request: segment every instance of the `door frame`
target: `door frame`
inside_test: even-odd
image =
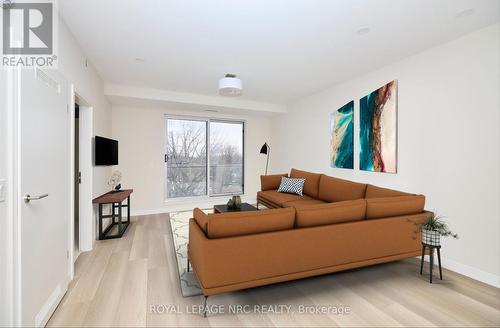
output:
[[[74,161],[75,149],[74,145],[75,141],[75,103],[79,103],[79,167],[81,174],[81,179],[79,197],[79,210],[80,214],[79,227],[79,251],[82,252],[92,250],[94,242],[93,233],[93,219],[92,194],[93,179],[92,162],[92,145],[93,123],[93,108],[78,92],[78,91],[72,83],[70,89],[71,118],[70,127],[70,149],[70,183],[71,187],[70,192],[70,205],[69,244],[70,250],[74,248],[74,218],[75,210],[74,197],[75,175],[75,165]],[[70,251],[70,277],[73,279],[74,275],[74,263],[76,260],[74,252]]]
[[[17,148],[19,137],[19,94],[20,70],[5,70],[6,90],[5,108],[7,109],[6,118],[6,175],[7,185],[5,195],[5,200],[6,220],[0,221],[0,234],[2,233],[0,240],[1,246],[4,247],[4,253],[2,259],[3,276],[1,289],[5,292],[0,294],[0,306],[1,313],[5,316],[0,323],[6,326],[12,326],[20,324],[20,270],[20,263],[18,253],[20,240],[19,231],[18,208],[16,200],[18,196],[18,188],[17,175],[18,163]]]

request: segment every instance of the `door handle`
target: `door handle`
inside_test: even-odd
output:
[[[25,195],[23,199],[24,199],[25,203],[28,203],[33,200],[39,200],[45,198],[49,196],[48,194],[45,194],[37,196],[31,196],[28,194],[26,195]]]

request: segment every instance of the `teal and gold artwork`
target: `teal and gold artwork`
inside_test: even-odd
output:
[[[354,101],[352,101],[331,114],[331,131],[330,154],[330,163],[331,167],[338,168],[353,169],[354,135]]]
[[[394,80],[367,95],[360,100],[360,129],[359,133],[360,139],[360,156],[359,161],[361,170],[376,172],[397,173],[397,81]]]

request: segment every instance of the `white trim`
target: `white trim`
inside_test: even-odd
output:
[[[21,140],[21,70],[17,68],[15,77],[13,80],[15,85],[13,90],[14,94],[13,111],[13,136],[12,145],[13,149],[12,172],[12,188],[13,230],[13,256],[14,294],[13,298],[14,321],[14,325],[19,326],[22,324],[22,263],[21,259],[22,253],[21,240],[22,236],[21,231],[21,201],[22,197],[21,192],[21,154],[20,150]]]
[[[89,105],[76,93],[79,100],[85,102],[85,104],[79,103],[80,107],[80,112],[79,127],[80,135],[79,139],[80,145],[79,160],[79,167],[82,175],[81,178],[79,204],[80,213],[79,230],[79,248],[81,252],[92,250],[94,242],[94,210],[92,204],[93,172],[92,161],[93,112],[93,108]]]
[[[469,277],[473,279],[478,280],[487,284],[500,288],[500,276],[481,270],[465,264],[460,263],[454,260],[443,258],[442,261],[443,267],[444,267],[452,271],[454,271]]]
[[[462,275],[466,276],[470,278],[498,288],[500,288],[500,276],[490,273],[456,261],[442,256],[442,268],[444,268]],[[424,259],[425,262],[429,262],[429,258],[427,255]],[[435,255],[435,264],[437,264],[437,259]],[[420,260],[420,256],[417,258]]]
[[[15,256],[17,239],[16,236],[16,231],[18,223],[15,207],[16,203],[14,199],[16,187],[15,174],[14,168],[16,164],[16,117],[17,109],[15,97],[15,73],[19,71],[11,70],[7,70],[5,74],[5,93],[6,97],[4,105],[6,109],[5,122],[6,136],[5,134],[6,150],[6,170],[5,213],[6,213],[5,220],[0,220],[0,247],[4,248],[4,252],[5,257],[0,257],[1,262],[0,266],[4,272],[3,279],[0,283],[4,292],[0,297],[0,313],[3,317],[0,318],[0,325],[7,326],[13,326],[20,321],[16,321],[18,309],[17,302],[17,287],[18,277],[16,273],[16,260]]]
[[[61,286],[61,284],[58,284],[54,291],[51,294],[44,305],[42,307],[39,312],[35,317],[35,327],[43,327],[46,325],[52,314],[55,310],[59,303],[62,299],[65,293],[66,287],[64,290]]]
[[[75,146],[74,148],[75,138],[74,136],[75,132],[75,99],[74,84],[70,83],[69,86],[69,97],[67,105],[70,140],[69,149],[70,147],[69,172],[69,181],[70,199],[68,233],[68,244],[67,246],[69,279],[72,280],[74,276],[74,217],[75,213],[74,208],[75,207],[74,200],[74,167],[75,163],[74,159],[75,155]]]

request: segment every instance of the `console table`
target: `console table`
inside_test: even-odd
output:
[[[133,191],[132,189],[125,189],[125,190],[109,192],[93,199],[93,203],[98,205],[99,240],[121,238],[128,227],[130,223],[130,196]],[[107,215],[103,215],[103,205],[111,203],[112,209],[111,214]],[[103,219],[107,218],[111,218],[111,223],[103,232]],[[122,208],[127,207],[127,220],[122,223]],[[118,226],[117,233],[112,235],[108,233],[116,226]],[[126,198],[127,204],[123,204]]]

